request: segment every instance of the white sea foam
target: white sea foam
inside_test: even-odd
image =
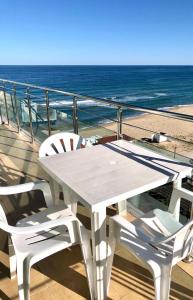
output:
[[[135,96],[130,95],[122,97],[119,97],[113,96],[110,98],[104,98],[104,100],[110,99],[116,101],[116,102],[125,103],[135,102],[141,100],[152,100],[157,98],[158,97],[165,96],[168,94],[164,93],[155,93],[154,96],[143,95]],[[107,104],[108,103],[96,102],[95,101],[88,99],[84,99],[86,100],[79,100],[78,103],[78,107],[90,107],[95,106],[104,107],[112,109],[114,109],[114,107]],[[73,101],[67,100],[63,100],[51,101],[50,99],[50,107],[60,108],[65,107],[70,107],[73,105]],[[168,110],[175,107],[182,107],[191,105],[192,104],[188,104],[176,105],[174,103],[174,105],[162,107],[160,107],[157,109]],[[44,103],[39,103],[39,105],[43,106],[47,105]]]
[[[180,104],[182,105],[177,105],[162,107],[158,108],[158,109],[167,110],[175,108],[185,107],[192,106],[193,104]]]
[[[186,104],[176,105],[173,107],[185,107],[192,106],[193,104],[193,103],[189,103],[191,104]]]
[[[159,97],[163,96],[167,96],[169,94],[165,93],[160,93],[162,92],[158,93],[154,93],[154,95]]]
[[[107,107],[111,108],[108,104],[104,103],[101,102],[101,103],[93,101],[94,100],[84,99],[86,100],[82,100],[78,101],[78,106],[98,106]],[[63,100],[59,101],[59,100],[57,101],[50,101],[50,107],[69,107],[73,105],[73,101],[67,101]],[[41,104],[38,105],[44,106],[47,104],[43,103]]]
[[[114,96],[110,98],[113,100],[116,100],[117,98],[118,97]]]
[[[116,99],[119,100],[121,102],[134,102],[140,100],[148,100],[153,99],[156,97],[154,96],[141,95],[137,96],[126,96],[122,98]]]
[[[167,106],[165,107],[161,107],[157,109],[160,110],[158,109],[164,110],[168,110],[176,106]]]
[[[129,96],[119,97],[113,96],[110,98],[109,99],[115,101],[120,102],[126,103],[133,102],[140,100],[148,100],[153,99],[156,97],[154,96],[148,96],[144,95],[134,96],[127,95]],[[79,100],[78,102],[78,106],[82,107],[85,106],[96,106],[112,108],[112,109],[115,107],[108,105],[108,103],[97,102],[89,99],[84,99],[86,100]],[[73,101],[67,100],[58,100],[56,101],[50,100],[50,107],[62,107],[69,107],[73,105]],[[47,105],[44,103],[39,103],[39,105],[43,106]],[[105,97],[104,100],[107,100],[108,98]]]
[[[108,103],[106,103],[100,102],[87,99],[83,100],[78,101],[78,106],[97,106],[106,107],[113,108],[111,105],[110,107]],[[105,98],[104,100],[106,100]]]

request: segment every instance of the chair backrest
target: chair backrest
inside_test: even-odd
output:
[[[169,245],[174,249],[172,250],[173,254],[173,265],[180,261],[186,257],[189,256],[193,249],[193,220],[190,220],[189,222],[182,227],[176,232],[168,238],[165,239],[165,241],[162,241],[162,244],[167,244]]]
[[[47,138],[41,145],[39,151],[39,157],[43,157],[57,154],[79,149],[85,147],[86,143],[84,138],[80,136],[73,133],[63,132],[61,132],[53,135]]]

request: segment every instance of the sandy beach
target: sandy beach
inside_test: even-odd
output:
[[[136,139],[150,138],[153,132],[163,132],[170,136],[180,139],[188,141],[193,143],[193,123],[164,117],[150,114],[145,114],[131,119],[124,119],[123,133]],[[169,139],[167,142],[163,142],[155,145],[179,154],[193,158],[193,144],[189,144],[178,140],[173,140]],[[190,115],[193,115],[193,105],[186,106],[176,107],[169,109],[170,111],[177,112]],[[116,130],[116,124],[109,124],[104,127],[111,130]]]

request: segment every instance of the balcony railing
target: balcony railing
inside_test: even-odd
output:
[[[18,132],[23,131],[29,136],[31,143],[35,140],[40,141],[57,131],[63,130],[68,131],[73,131],[78,134],[79,133],[87,137],[94,136],[106,137],[111,135],[115,135],[117,139],[122,138],[124,133],[123,126],[128,127],[133,127],[138,130],[153,133],[154,131],[148,128],[143,128],[139,126],[128,124],[124,121],[125,116],[128,116],[130,110],[136,113],[145,113],[192,123],[193,121],[193,116],[174,112],[131,105],[109,99],[104,99],[68,92],[61,90],[44,87],[23,83],[2,79],[0,79],[0,115],[3,121],[16,127]],[[166,134],[169,139],[174,140],[192,146],[193,144],[190,140]],[[116,130],[107,129],[104,125],[104,121],[116,124]],[[145,141],[145,145],[152,148],[153,145]],[[89,106],[84,106],[85,101],[89,103]],[[176,150],[171,155],[177,156]],[[165,151],[164,149],[159,149],[156,146],[156,150]],[[187,156],[188,160],[191,158]]]

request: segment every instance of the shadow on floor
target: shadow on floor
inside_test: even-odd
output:
[[[154,299],[154,288],[153,279],[151,273],[146,269],[141,266],[123,258],[117,255],[115,255],[113,266],[112,275],[112,280],[117,283],[127,288],[132,291],[136,292],[140,295],[146,297],[144,298],[150,300]],[[170,296],[174,297],[180,300],[188,300],[193,299],[193,291],[173,281],[172,281],[171,285]],[[183,279],[183,270],[182,272],[182,277]]]

